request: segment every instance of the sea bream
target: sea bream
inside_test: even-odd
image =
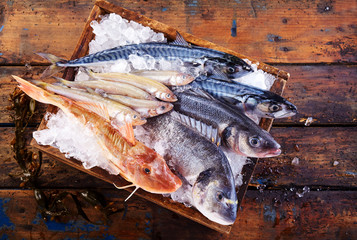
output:
[[[296,106],[282,97],[274,93],[251,86],[236,82],[227,82],[208,77],[201,76],[196,78],[192,85],[194,87],[199,87],[214,97],[238,108],[245,112],[249,117],[268,118],[281,118],[294,116],[297,112]]]
[[[51,54],[41,53],[37,54],[53,63],[42,75],[43,78],[52,75],[64,67],[83,67],[96,66],[115,62],[116,60],[123,59],[128,60],[130,55],[144,56],[150,56],[156,59],[163,59],[171,61],[181,60],[188,66],[195,68],[200,67],[200,74],[211,75],[219,75],[224,78],[238,78],[253,71],[250,65],[243,60],[233,55],[216,50],[192,45],[188,44],[178,33],[175,41],[171,43],[159,43],[155,42],[149,43],[132,44],[128,45],[120,46],[95,53],[73,60],[67,60],[61,59]]]
[[[53,94],[41,88],[40,88],[25,80],[16,76],[13,76],[19,84],[19,88],[25,92],[29,96],[39,102],[56,106],[62,110],[68,117],[73,118],[80,122],[84,126],[89,127],[96,138],[98,143],[102,148],[106,158],[113,166],[119,170],[119,174],[128,181],[137,188],[141,188],[152,193],[170,193],[176,191],[182,184],[181,180],[175,175],[171,171],[163,158],[152,149],[146,146],[142,142],[136,140],[132,143],[126,141],[124,133],[113,127],[106,119],[91,111],[89,111],[65,97]]]
[[[262,129],[248,117],[239,111],[230,107],[226,104],[215,99],[204,96],[200,93],[191,90],[187,90],[182,92],[178,91],[175,92],[179,100],[174,105],[174,110],[181,114],[177,115],[189,125],[195,128],[214,143],[220,144],[220,141],[235,152],[244,156],[253,157],[271,157],[279,155],[281,152],[280,146],[267,131]]]
[[[189,191],[182,194],[189,194],[189,198],[193,201],[191,204],[212,221],[225,225],[233,224],[236,218],[237,210],[237,197],[235,189],[234,178],[228,161],[222,150],[192,129],[183,124],[176,118],[172,116],[172,112],[153,118],[148,119],[148,122],[144,125],[136,127],[135,134],[137,138],[160,153],[168,162],[176,174],[182,178],[183,188]],[[174,194],[180,193],[181,188]]]

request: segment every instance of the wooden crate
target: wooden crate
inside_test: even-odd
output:
[[[132,20],[150,28],[157,32],[162,32],[170,40],[174,39],[178,30],[174,28],[139,14],[117,6],[102,0],[97,0],[91,12],[86,24],[83,32],[75,49],[71,59],[82,57],[88,54],[89,42],[95,37],[89,23],[98,19],[100,15],[111,13],[115,13],[120,15],[127,20]],[[186,208],[183,204],[174,202],[170,198],[166,198],[159,194],[151,194],[140,189],[135,194],[179,214],[208,227],[223,233],[229,233],[233,226],[226,226],[210,221],[194,208]],[[85,169],[80,161],[72,158],[68,159],[57,149],[53,147],[40,145],[33,139],[30,144],[66,164],[110,183],[114,183],[118,186],[129,185],[125,180],[118,176],[111,175],[107,172],[99,167],[95,167],[91,169]],[[275,76],[276,80],[271,89],[272,92],[281,95],[289,77],[288,73],[263,63],[259,63],[258,68]],[[186,41],[192,44],[222,51],[239,57],[243,59],[248,59],[255,64],[259,62],[233,51],[210,42],[196,37],[185,32],[179,31]],[[237,192],[238,202],[238,209],[242,202],[251,177],[258,159],[252,159],[251,163],[244,166],[242,171],[243,175],[243,185],[239,187]],[[75,68],[67,68],[64,73],[63,78],[69,80],[73,80],[75,75]],[[272,119],[261,119],[260,126],[269,132],[273,121]],[[46,122],[43,118],[38,130],[46,129]],[[53,106],[49,106],[47,112],[54,112],[58,109]]]

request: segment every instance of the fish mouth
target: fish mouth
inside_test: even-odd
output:
[[[276,148],[278,149],[273,149],[264,154],[263,153],[261,157],[274,157],[280,155],[282,151],[281,150],[280,148]]]

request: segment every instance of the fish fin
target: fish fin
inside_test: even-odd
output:
[[[42,79],[46,78],[55,74],[63,69],[63,68],[58,66],[57,63],[65,63],[68,61],[54,55],[46,53],[37,53],[37,55],[42,56],[40,57],[44,58],[50,62],[51,64],[48,68],[47,67],[43,73],[42,72],[41,79]]]
[[[125,203],[137,190],[141,187],[136,186],[136,188],[134,190],[124,201]]]
[[[239,103],[240,103],[242,102],[234,98],[230,97],[222,96],[221,99],[224,100],[225,103],[229,103],[230,104],[235,105]]]
[[[174,111],[172,111],[172,116],[180,122],[185,125],[193,129],[200,134],[213,143],[217,145],[221,145],[221,139],[219,135],[218,129],[201,121],[178,112]]]
[[[212,76],[211,74],[210,78],[214,78],[214,79],[223,81],[231,83],[233,82],[231,78],[230,80],[227,75],[220,70],[218,69],[213,69]]]
[[[75,104],[80,106],[93,112],[101,116],[107,120],[110,121],[111,119],[107,108],[102,104],[98,103],[94,103],[82,101],[76,101]]]
[[[51,93],[37,86],[32,83],[17,76],[13,75],[11,76],[20,84],[19,88],[23,91],[29,96],[37,101],[47,104],[55,105],[56,106],[61,108],[63,102],[65,98]],[[36,81],[42,83],[44,83],[40,81]]]
[[[136,186],[133,184],[127,185],[122,187],[118,187],[115,183],[111,183],[113,184],[115,188],[119,189],[119,190],[128,188]]]
[[[215,169],[215,168],[212,167],[212,168],[207,169],[201,172],[197,178],[196,181],[196,183],[204,182],[209,180],[209,179],[212,175]]]
[[[171,42],[170,44],[185,46],[190,47],[191,45],[185,40],[181,34],[177,31],[176,33],[176,37],[175,41]]]
[[[214,97],[205,91],[198,87],[195,86],[190,89],[188,90],[187,91],[192,93],[198,96],[199,96],[212,100],[217,100]]]
[[[123,123],[117,123],[112,121],[112,125],[116,125],[114,126],[117,128],[124,139],[131,144],[134,145],[136,144],[136,140],[134,134],[134,130],[132,124],[127,122]]]
[[[98,76],[97,78],[94,73],[91,69],[87,68],[80,68],[80,70],[86,74],[91,78],[87,80],[98,80]]]

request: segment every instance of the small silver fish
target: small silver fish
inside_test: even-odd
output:
[[[254,157],[271,157],[279,155],[281,152],[280,146],[267,131],[262,129],[250,119],[248,117],[224,103],[212,98],[208,98],[199,94],[198,92],[187,91],[181,92],[176,91],[175,93],[179,100],[174,105],[175,111],[197,120],[201,122],[201,128],[195,128],[214,143],[218,133],[224,144],[237,153],[245,156]]]

